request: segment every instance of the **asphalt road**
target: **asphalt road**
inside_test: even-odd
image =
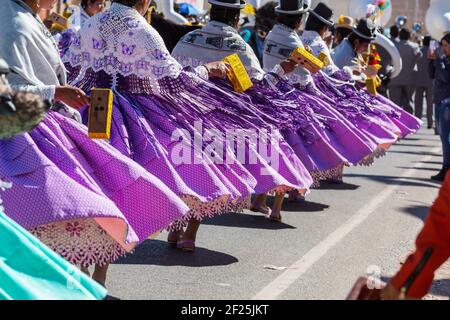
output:
[[[183,253],[167,246],[165,240],[167,233],[163,233],[155,240],[149,240],[137,248],[135,252],[111,266],[107,285],[110,295],[124,299],[344,299],[358,277],[369,272],[378,273],[383,280],[393,275],[413,247],[415,237],[423,224],[423,220],[441,185],[428,179],[440,169],[441,153],[439,140],[432,130],[424,129],[417,134],[396,144],[385,157],[378,159],[372,167],[348,168],[345,172],[345,183],[341,185],[324,185],[319,189],[312,191],[305,202],[285,204],[282,223],[272,223],[261,215],[247,212],[243,214],[229,214],[206,221],[200,230],[195,254]],[[450,289],[441,286],[433,294],[437,298],[449,297]],[[448,277],[438,283],[450,282]]]

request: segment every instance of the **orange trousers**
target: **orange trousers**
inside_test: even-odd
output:
[[[425,221],[425,225],[416,239],[416,251],[408,257],[405,263],[400,270],[391,281],[392,285],[403,292],[407,296],[413,298],[421,298],[427,294],[433,281],[435,271],[450,257],[450,173],[449,173],[440,191],[437,199],[434,203]]]

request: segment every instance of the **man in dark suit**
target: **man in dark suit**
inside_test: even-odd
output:
[[[419,60],[417,64],[417,68],[418,70],[416,80],[415,107],[415,116],[421,119],[423,115],[423,104],[424,96],[426,97],[427,107],[426,111],[428,128],[430,130],[433,126],[433,81],[430,76],[428,71],[429,65],[429,61],[427,55],[429,49],[431,38],[430,36],[426,36],[423,42],[423,46],[421,49],[422,56]]]
[[[417,63],[422,54],[418,45],[410,41],[411,35],[410,30],[403,28],[400,32],[400,41],[394,43],[395,44],[400,53],[403,63],[402,72],[395,78],[391,80],[389,93],[391,100],[400,106],[406,111],[413,114],[412,99],[415,89],[416,84],[415,82],[415,78],[417,74]]]

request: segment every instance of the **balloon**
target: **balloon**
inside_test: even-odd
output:
[[[370,12],[373,17],[373,20],[377,26],[382,27],[387,25],[392,15],[392,0],[350,0],[348,7],[348,12],[350,12],[352,17],[356,19],[368,18],[367,14]]]
[[[431,5],[426,14],[425,19],[425,25],[427,29],[430,34],[434,39],[439,40],[443,37],[446,32],[450,32],[450,2],[446,0],[436,1]]]

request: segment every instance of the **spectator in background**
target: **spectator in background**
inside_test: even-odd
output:
[[[448,34],[441,40],[441,49],[434,52],[429,52],[428,57],[431,60],[430,65],[430,76],[434,79],[433,88],[433,100],[437,105],[437,114],[439,131],[442,143],[443,155],[443,166],[440,173],[430,178],[437,181],[443,181],[447,172],[450,167],[450,34]]]
[[[395,42],[398,41],[399,35],[399,29],[396,25],[392,25],[394,26],[391,26],[390,31],[390,36],[391,42],[392,40],[395,44]]]
[[[416,85],[415,81],[415,77],[417,73],[417,63],[422,54],[418,45],[410,41],[411,35],[410,31],[405,28],[401,29],[399,36],[401,40],[394,42],[402,58],[403,66],[399,75],[391,81],[389,92],[391,100],[395,103],[400,106],[406,111],[413,114],[412,100]]]
[[[256,19],[254,32],[248,42],[257,56],[260,63],[262,64],[264,48],[264,42],[267,35],[272,29],[276,23],[277,19],[277,15],[275,11],[275,7],[278,6],[278,3],[274,1],[270,1],[256,11]]]
[[[354,21],[352,17],[346,16],[340,16],[337,22],[334,27],[335,29],[333,48],[337,47],[340,43],[352,33],[354,25]]]
[[[427,56],[430,46],[431,36],[426,36],[423,41],[423,45],[421,49],[422,55],[417,64],[417,74],[420,75],[416,77],[416,83],[415,106],[415,116],[420,119],[422,119],[423,113],[423,104],[424,96],[426,96],[427,109],[426,110],[428,129],[433,128],[433,81],[429,75],[428,71],[429,63]]]

